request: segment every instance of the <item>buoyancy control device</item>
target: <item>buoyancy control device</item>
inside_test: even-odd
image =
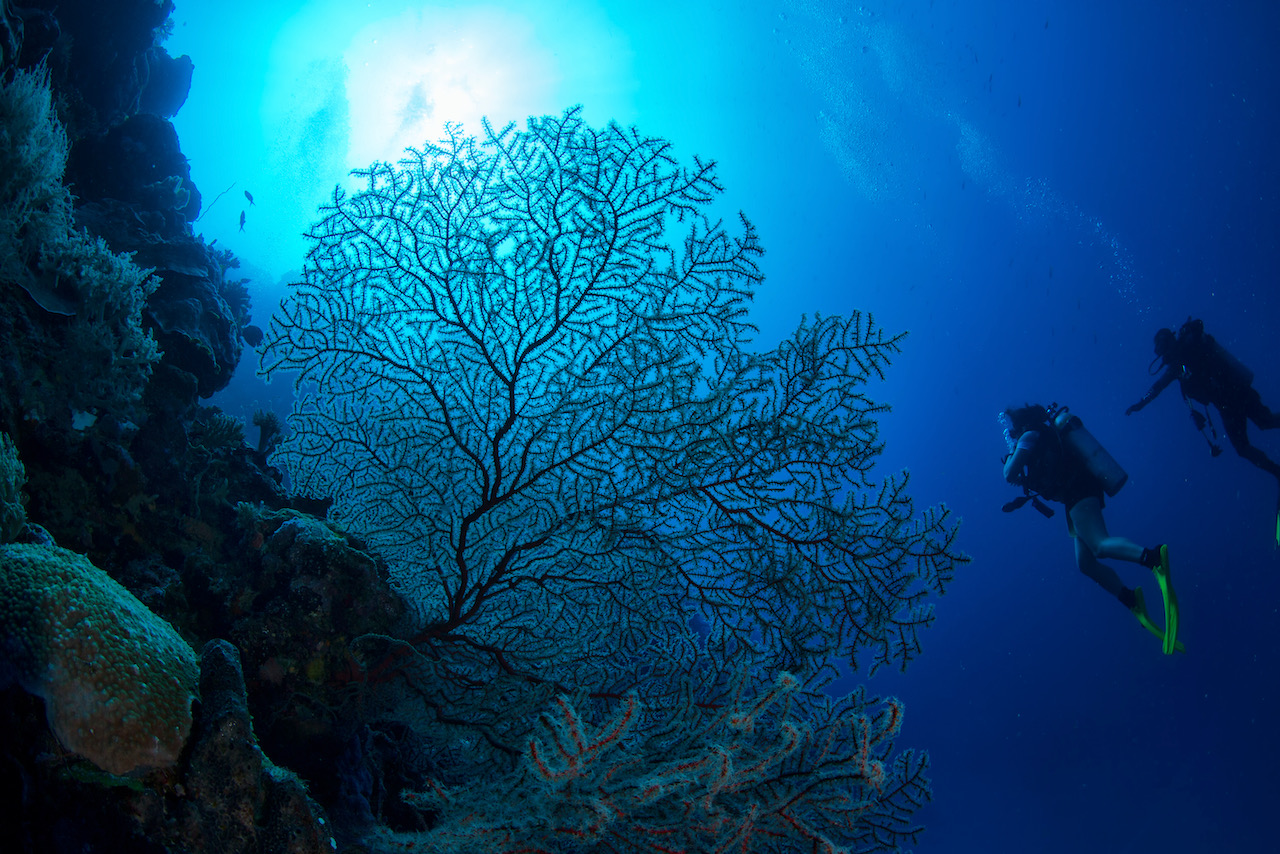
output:
[[[1203,321],[1197,318],[1189,318],[1179,329],[1177,340],[1180,347],[1193,351],[1199,349],[1202,355],[1200,370],[1209,372],[1211,382],[1226,388],[1247,388],[1252,384],[1254,377],[1253,371],[1212,336],[1204,331]]]
[[[1224,380],[1234,386],[1240,388],[1246,388],[1252,384],[1254,377],[1253,371],[1232,353],[1224,347],[1211,335],[1205,335],[1206,341],[1211,359],[1218,365]]]

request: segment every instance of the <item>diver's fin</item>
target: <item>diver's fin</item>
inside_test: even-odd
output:
[[[1165,632],[1163,650],[1166,655],[1174,653],[1179,625],[1178,601],[1172,585],[1169,564],[1167,545],[1160,545],[1159,550],[1159,562],[1152,568],[1160,588],[1164,602],[1165,620]]]
[[[1153,623],[1146,610],[1145,600],[1141,588],[1134,588],[1135,604],[1131,610],[1141,625],[1156,637],[1163,643],[1166,636],[1165,632]],[[1175,640],[1174,647],[1175,651],[1185,653],[1185,645],[1180,641]]]
[[[1280,495],[1278,495],[1276,517],[1276,547],[1280,549]]]

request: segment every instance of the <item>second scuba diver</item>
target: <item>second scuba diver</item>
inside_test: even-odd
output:
[[[1161,640],[1165,655],[1186,649],[1177,639],[1178,623],[1177,600],[1171,583],[1167,545],[1144,548],[1130,539],[1109,534],[1102,513],[1105,494],[1114,496],[1128,478],[1124,471],[1066,408],[1031,405],[1005,410],[1000,417],[1009,452],[1004,461],[1004,479],[1023,488],[1025,496],[1004,505],[1007,512],[1030,501],[1045,517],[1054,514],[1040,499],[1063,503],[1066,509],[1068,532],[1074,537],[1076,562],[1081,571],[1126,606],[1144,627]],[[1165,625],[1163,630],[1149,618],[1141,588],[1126,587],[1115,570],[1101,562],[1105,558],[1139,564],[1153,570],[1165,604]]]
[[[1280,481],[1280,466],[1250,442],[1247,432],[1248,420],[1264,431],[1280,426],[1280,413],[1273,412],[1262,402],[1259,392],[1252,387],[1253,372],[1204,331],[1202,320],[1189,318],[1176,335],[1170,328],[1157,330],[1154,341],[1156,359],[1152,363],[1152,372],[1162,366],[1165,370],[1139,401],[1126,409],[1126,415],[1142,410],[1176,379],[1196,426],[1205,433],[1214,457],[1222,451],[1216,442],[1217,435],[1208,416],[1209,404],[1217,408],[1224,432],[1237,454]],[[1280,546],[1280,496],[1277,505],[1276,542]],[[1192,400],[1202,405],[1203,413],[1192,407]]]
[[[1204,332],[1202,321],[1189,319],[1177,334],[1166,327],[1157,331],[1154,341],[1156,359],[1165,370],[1140,400],[1126,409],[1126,415],[1140,411],[1176,379],[1179,383],[1181,392],[1188,405],[1193,401],[1217,407],[1225,435],[1239,455],[1280,480],[1280,467],[1250,443],[1247,433],[1248,420],[1264,430],[1280,427],[1280,415],[1264,405],[1257,390],[1252,387],[1253,372],[1217,343],[1213,336]],[[1192,408],[1192,418],[1202,431],[1213,428],[1206,416]],[[1221,451],[1210,439],[1215,456]]]

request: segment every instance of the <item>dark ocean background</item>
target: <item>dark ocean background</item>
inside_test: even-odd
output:
[[[1148,388],[1152,333],[1193,316],[1254,370],[1263,401],[1280,409],[1278,248],[1280,97],[1280,6],[1259,2],[778,2],[685,0],[452,3],[180,0],[167,49],[195,60],[194,85],[175,123],[206,208],[195,229],[237,253],[252,281],[256,321],[263,325],[307,248],[300,235],[345,171],[439,134],[443,121],[504,123],[582,103],[588,122],[620,121],[719,163],[727,215],[741,209],[760,228],[767,279],[753,308],[761,347],[773,347],[805,314],[869,310],[887,329],[911,332],[877,398],[890,403],[882,473],[908,468],[919,507],[943,502],[964,518],[960,545],[974,560],[959,572],[909,673],[878,672],[869,686],[907,703],[900,745],[931,752],[934,801],[916,816],[927,828],[917,852],[1179,852],[1275,850],[1270,819],[1280,792],[1280,558],[1274,537],[1277,483],[1228,451],[1213,459],[1174,389],[1131,418],[1123,413]],[[1062,516],[999,512],[1014,493],[999,476],[1003,446],[995,414],[1006,405],[1066,402],[1131,474],[1105,514],[1112,533],[1170,546],[1187,654],[1168,658],[1125,610],[1076,570]],[[287,384],[260,385],[249,356],[233,386],[214,400],[235,414],[286,404]],[[1156,612],[1159,592],[1142,568],[1116,565],[1128,585],[1143,585]],[[1253,433],[1259,446],[1280,459],[1280,433]]]

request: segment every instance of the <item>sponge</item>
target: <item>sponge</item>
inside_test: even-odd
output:
[[[48,723],[62,745],[111,773],[119,774],[175,764],[192,727],[191,705],[197,694],[199,669],[195,653],[176,631],[112,578],[81,555],[53,546],[13,544],[0,546],[0,687],[16,680],[25,690],[44,698]]]

